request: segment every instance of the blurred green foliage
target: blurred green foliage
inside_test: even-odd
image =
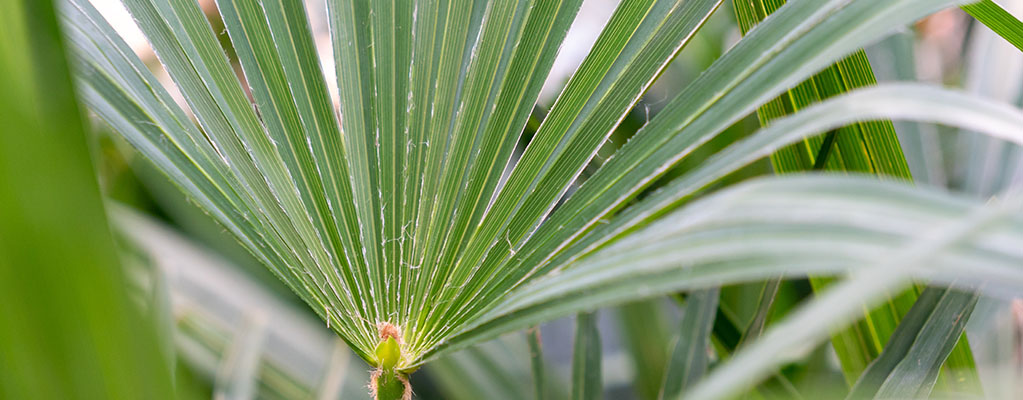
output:
[[[160,356],[151,325],[142,317],[137,302],[131,302],[106,219],[88,152],[79,108],[75,99],[52,2],[36,0],[13,0],[0,3],[0,86],[5,92],[0,98],[0,119],[4,120],[0,140],[0,318],[0,399],[159,399],[173,396],[168,363]]]

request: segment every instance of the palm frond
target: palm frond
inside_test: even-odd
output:
[[[567,31],[579,8],[580,0],[486,1],[326,1],[340,102],[336,111],[314,48],[304,4],[301,0],[221,0],[217,2],[243,76],[236,74],[206,16],[194,1],[124,0],[188,105],[188,113],[180,107],[86,0],[60,0],[84,101],[297,293],[361,357],[378,368],[377,377],[400,379],[423,363],[487,338],[553,318],[677,290],[782,275],[833,274],[878,262],[859,251],[894,252],[919,240],[912,229],[939,225],[969,209],[962,200],[894,184],[835,178],[804,178],[750,184],[672,212],[729,173],[816,133],[864,121],[911,119],[948,124],[1019,142],[1023,117],[1012,107],[939,89],[910,85],[882,86],[838,96],[779,120],[639,200],[640,194],[698,148],[781,93],[895,28],[965,0],[793,0],[773,13],[687,87],[593,174],[581,179],[581,172],[646,90],[721,4],[721,0],[646,0],[622,2],[520,155],[514,151]],[[932,271],[908,274],[947,283],[966,266],[992,262],[987,278],[1013,271],[1001,268],[1019,256],[1000,245],[1018,238],[998,230],[988,241],[968,242],[971,253],[948,244],[935,250],[960,264],[942,263]],[[772,199],[819,212],[803,216],[781,211],[778,218],[755,219],[749,212],[777,209]],[[825,254],[806,245],[815,240],[835,247]],[[382,345],[394,340],[400,348],[397,361]],[[822,184],[820,193],[808,193],[809,184]],[[1004,229],[1016,233],[1015,214]],[[794,254],[782,264],[780,250]],[[884,210],[885,221],[870,216]],[[796,237],[794,233],[834,235]]]
[[[658,255],[641,246],[663,232],[649,231],[651,236],[641,235],[637,229],[654,221],[665,224],[663,214],[679,202],[690,199],[715,181],[751,162],[764,157],[809,135],[861,120],[907,118],[961,126],[1023,144],[1023,114],[1011,106],[959,93],[913,84],[889,84],[858,90],[829,100],[782,119],[722,151],[697,168],[683,175],[613,217],[576,243],[584,257],[555,258],[553,271],[507,293],[502,301],[462,332],[441,345],[428,359],[502,333],[523,328],[537,322],[569,314],[580,309],[590,309],[689,288],[696,278],[689,269],[679,268],[692,262],[688,259],[677,259],[664,267],[672,271],[657,271],[651,275],[641,274],[641,270],[652,267],[642,253],[657,259]],[[744,280],[766,279],[772,276],[757,273],[752,265],[741,265],[750,268],[734,277]],[[753,239],[736,233],[730,240],[739,246]],[[616,266],[603,275],[597,266],[609,267],[609,262]],[[808,212],[817,221],[824,221],[828,216]],[[830,248],[821,243],[805,247],[823,250]],[[680,253],[693,250],[672,242]],[[682,209],[698,214],[701,210],[692,205]],[[820,260],[821,266],[836,262]],[[778,247],[778,251],[796,250]],[[609,238],[619,238],[612,245]],[[814,271],[802,270],[802,275]]]

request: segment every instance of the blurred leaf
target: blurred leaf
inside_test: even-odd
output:
[[[771,156],[775,171],[781,173],[823,169],[872,173],[911,180],[910,172],[900,148],[893,125],[890,121],[856,123],[827,133],[822,137],[809,137],[801,143],[781,150]],[[767,125],[774,119],[799,110],[820,100],[860,87],[877,84],[873,72],[864,52],[859,50],[758,109],[758,115],[762,125]],[[863,321],[833,336],[832,342],[850,386],[866,367],[881,351],[881,346],[896,327],[900,318],[914,302],[915,292],[909,291],[895,296],[888,304],[869,311]],[[769,15],[785,4],[786,0],[734,0],[737,19],[744,34]],[[832,283],[829,278],[809,277],[815,292]]]
[[[956,215],[936,222],[927,229],[918,232],[902,246],[886,251],[875,253],[870,261],[861,261],[861,268],[851,273],[849,278],[836,284],[770,330],[761,340],[735,356],[725,365],[717,369],[689,394],[694,398],[723,398],[740,391],[735,382],[752,382],[764,377],[774,367],[807,351],[816,342],[825,338],[829,332],[851,322],[862,309],[864,300],[868,305],[880,302],[887,292],[910,285],[913,275],[925,270],[935,271],[938,264],[960,270],[944,283],[954,283],[956,278],[965,279],[976,272],[976,267],[967,267],[940,256],[941,249],[957,248],[972,242],[994,230],[1016,230],[1020,227],[1010,227],[1023,220],[1023,198],[1010,195],[1007,199],[986,204],[974,201],[962,206]],[[925,374],[933,374],[937,368],[923,369]],[[808,190],[812,188],[813,182],[803,182]],[[818,184],[829,178],[814,178]],[[931,340],[945,340],[948,336],[940,336]],[[930,359],[943,357],[932,352]],[[868,184],[879,187],[885,184],[872,182]],[[946,341],[948,350],[955,341]],[[860,178],[862,185],[870,181]],[[933,346],[925,346],[929,352]]]
[[[219,254],[212,251],[199,239],[185,235],[153,218],[113,202],[108,202],[112,222],[125,240],[149,259],[160,274],[166,275],[174,301],[173,313],[175,318],[174,342],[180,362],[195,371],[192,378],[208,384],[219,393],[255,392],[257,397],[278,398],[362,398],[368,393],[365,384],[369,374],[365,369],[352,365],[353,355],[346,345],[320,321],[264,286],[263,282]],[[212,397],[211,392],[202,397]]]
[[[760,292],[756,304],[756,308],[752,319],[743,333],[739,345],[741,346],[755,339],[761,335],[765,328],[772,306],[780,288],[781,279],[772,279],[764,282],[760,285]]]
[[[545,372],[543,355],[542,350],[542,343],[539,326],[535,326],[527,330],[527,337],[529,345],[530,357],[530,362],[535,392],[535,400],[543,400],[545,397],[545,381],[544,376]]]
[[[906,121],[894,121],[897,134],[914,182],[944,187],[948,182],[945,169],[944,156],[935,126]],[[868,48],[868,55],[871,66],[880,81],[917,81],[916,60],[914,47],[916,38],[915,31],[908,30],[896,33],[875,45]]]
[[[663,383],[664,372],[670,355],[669,347],[672,336],[669,330],[667,316],[664,311],[662,298],[624,304],[614,312],[618,321],[617,327],[635,371],[635,378],[632,385],[638,396],[643,399],[656,399]]]
[[[687,298],[680,327],[680,334],[676,340],[663,382],[659,399],[681,399],[684,391],[702,378],[708,367],[708,358],[709,338],[715,319],[718,302],[719,290],[718,288],[690,292]]]
[[[1007,43],[996,33],[978,25],[970,34],[964,44],[966,48],[963,70],[963,88],[972,93],[1019,106],[1023,100],[1023,52]],[[955,179],[952,184],[958,189],[981,196],[989,196],[1017,183],[1023,175],[1023,150],[1018,145],[962,131],[947,151],[952,155],[948,158],[954,159],[953,170]],[[1006,3],[1016,6],[1018,10],[1023,11],[1023,3]]]
[[[503,339],[468,349],[432,363],[427,367],[426,372],[439,386],[442,398],[459,399],[525,399],[530,397],[531,387],[526,383],[530,378],[525,355],[526,345],[519,339],[512,346]]]
[[[576,316],[576,332],[573,347],[572,380],[571,386],[572,390],[571,399],[577,400],[603,399],[602,372],[602,356],[600,335],[597,326],[597,319],[595,313],[581,313]]]
[[[515,400],[531,398],[539,388],[535,385],[537,373],[542,373],[543,389],[543,398],[556,399],[567,399],[570,388],[568,380],[552,369],[544,368],[536,369],[537,353],[532,353],[534,336],[530,333],[539,331],[539,327],[530,330],[525,334],[511,334],[440,359],[425,366],[424,371],[437,386],[435,397],[460,400],[483,399],[502,399]]]
[[[137,303],[129,301],[127,285],[106,220],[88,152],[81,116],[72,87],[53,4],[49,1],[17,0],[0,2],[0,86],[6,91],[0,98],[0,118],[5,122],[0,137],[0,257],[0,303],[4,304],[0,325],[0,397],[14,399],[168,399],[174,396],[167,361],[162,358],[151,321],[143,319]]]

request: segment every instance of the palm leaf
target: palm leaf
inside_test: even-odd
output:
[[[591,309],[656,295],[664,290],[679,290],[692,288],[693,281],[700,279],[689,269],[676,268],[689,262],[676,259],[665,260],[664,270],[649,266],[643,252],[658,256],[639,244],[650,242],[657,233],[639,235],[635,228],[646,224],[682,200],[690,198],[717,180],[751,162],[768,156],[778,149],[797,142],[810,135],[861,120],[909,118],[952,125],[968,125],[971,129],[1023,144],[1023,132],[1018,127],[1023,121],[1023,114],[1011,106],[926,86],[899,84],[873,87],[838,96],[790,116],[777,120],[770,126],[727,148],[693,171],[688,172],[601,225],[593,234],[607,235],[627,229],[631,234],[580,259],[568,259],[554,269],[560,272],[539,278],[507,294],[504,300],[470,326],[438,348],[434,354],[443,354],[534,323],[570,314],[578,309]],[[757,274],[751,265],[741,264],[735,268],[750,268],[733,278],[748,281],[771,276]],[[719,239],[746,245],[746,237],[735,235]],[[808,246],[826,252],[829,247],[821,242]],[[678,252],[692,250],[672,242]],[[610,269],[601,274],[600,267],[581,267],[596,264]],[[825,215],[810,213],[813,219],[824,219]],[[723,268],[718,274],[727,276],[730,272]],[[779,247],[777,251],[797,251]]]
[[[566,198],[569,189],[609,134],[721,1],[624,1],[519,158],[511,156],[561,41],[577,9],[579,1],[472,2],[430,1],[417,3],[328,0],[327,5],[337,69],[341,111],[335,114],[317,65],[302,3],[297,0],[217,2],[244,74],[244,84],[236,77],[205,16],[193,1],[125,0],[196,118],[195,126],[85,0],[62,0],[85,101],[292,288],[363,358],[378,368],[377,377],[395,383],[424,362],[480,340],[550,318],[662,293],[640,291],[650,274],[622,275],[639,264],[627,263],[610,275],[601,275],[594,257],[607,249],[638,245],[640,229],[733,170],[813,133],[859,121],[899,117],[939,121],[1015,139],[1020,115],[999,105],[932,89],[897,87],[858,92],[784,119],[626,208],[630,202],[675,164],[745,115],[841,57],[881,37],[884,28],[903,25],[958,2],[923,0],[795,1],[774,13],[683,91],[608,161]],[[668,268],[663,286],[678,289],[698,283],[677,268]],[[588,283],[609,285],[586,293],[572,289]],[[595,274],[577,282],[564,280],[579,274]]]
[[[864,263],[865,267],[852,273],[849,279],[841,283],[779,324],[754,346],[736,356],[726,365],[718,369],[689,394],[694,398],[719,398],[738,391],[734,382],[762,378],[773,365],[807,349],[807,344],[823,339],[828,331],[862,310],[860,303],[865,299],[875,303],[883,299],[885,292],[907,286],[915,272],[934,271],[948,267],[956,268],[946,261],[938,268],[924,267],[923,263],[932,261],[936,250],[972,241],[992,230],[1014,229],[1004,218],[1016,219],[1020,211],[1019,197],[993,204],[964,205],[956,215],[936,223],[925,233],[919,233],[896,251],[884,253],[876,261]],[[928,390],[916,392],[918,386],[908,385],[915,395],[926,395]],[[955,283],[946,276],[945,284]],[[964,268],[959,275],[970,275]],[[922,369],[931,374],[937,369]]]
[[[823,169],[872,173],[885,177],[910,180],[911,174],[900,146],[893,124],[889,121],[861,122],[830,131],[823,137],[809,138],[802,143],[781,150],[770,157],[776,173],[788,173],[813,169]],[[885,304],[869,311],[862,321],[833,335],[832,344],[840,360],[847,382],[852,385],[872,360],[878,356],[898,325],[901,318],[915,302],[918,292],[912,289],[895,295]],[[833,65],[779,97],[758,109],[758,117],[763,124],[788,113],[796,111],[821,99],[857,88],[876,84],[876,79],[865,52],[860,50]],[[734,1],[740,27],[744,33],[783,4],[783,0],[768,1],[758,0],[754,2]],[[955,347],[954,368],[973,368],[973,361],[965,337],[961,344]],[[829,279],[810,277],[810,282],[816,292],[832,283]],[[962,382],[967,386],[976,382]]]

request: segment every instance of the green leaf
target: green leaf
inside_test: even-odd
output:
[[[815,7],[798,4],[781,9],[735,46],[677,96],[558,208],[515,253],[510,270],[519,272],[507,279],[522,282],[544,274],[613,240],[629,228],[613,232],[604,224],[608,216],[617,211],[682,159],[763,103],[845,54],[875,39],[890,26],[901,25],[948,5],[939,1],[900,1],[824,2]],[[649,219],[657,214],[645,214]]]
[[[699,167],[683,175],[601,225],[593,234],[602,237],[644,225],[654,216],[659,216],[673,205],[692,196],[719,179],[749,163],[769,155],[778,149],[799,141],[808,135],[842,126],[850,122],[875,119],[914,119],[964,127],[1023,144],[1023,133],[1017,128],[1023,125],[1023,114],[1010,106],[954,92],[913,84],[891,84],[862,89],[830,99],[793,115],[775,121],[769,126],[724,150]],[[678,282],[668,279],[669,271],[659,271],[650,275],[640,274],[637,266],[647,267],[640,257],[606,258],[619,260],[620,267],[603,273],[579,266],[592,263],[617,249],[624,255],[652,238],[632,232],[629,236],[588,256],[556,266],[558,273],[542,277],[509,293],[503,301],[472,325],[436,349],[434,354],[442,354],[499,334],[590,307],[615,304],[657,295],[650,287],[684,289],[691,282],[685,271],[675,271]],[[742,275],[743,280],[772,277],[750,273]],[[813,247],[823,249],[828,247],[816,243]]]
[[[644,0],[621,3],[597,40],[590,53],[568,83],[507,179],[481,217],[476,231],[468,237],[448,285],[462,288],[455,303],[464,303],[466,307],[450,309],[449,313],[439,317],[447,326],[446,332],[479,312],[514,283],[524,269],[509,266],[511,259],[587,164],[593,155],[672,58],[685,46],[722,0]],[[448,220],[441,220],[446,227]]]
[[[934,268],[925,264],[936,262],[937,251],[967,243],[985,231],[1005,227],[1005,218],[1019,219],[1022,204],[1019,197],[990,204],[976,204],[964,207],[959,214],[932,225],[930,229],[891,251],[880,253],[878,258],[865,264],[870,266],[854,271],[847,280],[836,284],[829,290],[775,326],[757,343],[734,357],[725,365],[715,370],[710,377],[688,393],[693,398],[724,398],[739,391],[735,382],[752,382],[765,376],[772,367],[806,350],[813,344],[827,336],[829,331],[845,325],[862,310],[862,301],[876,304],[884,298],[886,293],[909,285],[913,272]],[[965,277],[971,273],[968,268],[961,268],[959,274]],[[928,373],[937,369],[924,370]]]
[[[527,336],[530,354],[530,363],[534,386],[536,400],[543,400],[545,397],[544,362],[542,350],[542,341],[539,326],[535,326],[527,330]]]
[[[576,330],[573,347],[572,380],[571,386],[572,388],[571,399],[577,400],[603,399],[602,375],[602,356],[600,335],[597,326],[597,319],[595,313],[579,313],[576,318]]]
[[[985,0],[964,6],[961,8],[1021,51],[1023,51],[1023,23],[992,0]]]
[[[781,279],[772,279],[767,281],[763,282],[757,301],[756,308],[752,318],[742,335],[739,342],[739,346],[743,346],[751,340],[755,339],[763,333],[773,304],[781,283]]]
[[[880,355],[875,359],[861,376],[849,394],[849,399],[873,398],[928,397],[937,379],[941,366],[963,333],[970,315],[979,298],[978,294],[971,292],[962,292],[951,289],[930,287],[923,291],[915,304],[905,316]],[[978,381],[976,377],[967,380],[971,383]]]
[[[781,150],[770,157],[776,173],[788,173],[813,169],[824,169],[873,173],[883,177],[911,179],[910,171],[902,152],[893,124],[889,121],[861,122],[830,131],[824,137],[808,138],[802,143]],[[907,312],[916,299],[916,290],[895,294],[889,302],[868,312],[863,321],[835,334],[832,341],[848,383],[852,385],[871,361],[882,351],[883,343],[889,339],[899,323],[901,316]],[[761,124],[766,124],[773,119],[803,108],[816,101],[860,87],[876,84],[876,80],[865,53],[860,50],[833,65],[757,110]],[[783,4],[784,0],[758,0],[751,2],[733,1],[741,30],[747,32]],[[969,366],[973,364],[966,340],[956,350]],[[809,277],[814,290],[818,291],[832,283],[829,279]]]
[[[635,371],[635,377],[631,387],[641,399],[656,399],[663,383],[663,379],[670,354],[668,346],[673,336],[669,326],[669,316],[664,308],[665,304],[661,299],[652,299],[623,305],[614,312],[617,322],[617,328],[622,345],[630,360]]]
[[[685,390],[700,380],[707,370],[709,362],[708,358],[709,338],[715,319],[718,304],[719,288],[689,292],[683,312],[680,333],[675,343],[664,380],[659,399],[681,399]]]
[[[130,281],[122,269],[105,217],[99,189],[89,155],[81,111],[76,100],[54,4],[49,1],[12,1],[0,2],[0,87],[5,88],[0,100],[0,117],[4,122],[0,138],[0,248],[0,303],[4,304],[0,327],[0,397],[15,399],[171,399],[173,395],[168,360],[162,357],[152,321],[145,318],[129,296]]]
[[[759,106],[849,52],[879,38],[883,32],[959,2],[952,0],[805,0],[778,11],[673,100],[640,133],[564,201],[580,171],[658,75],[720,4],[720,0],[648,0],[623,3],[520,157],[513,151],[563,38],[579,7],[579,0],[371,2],[327,0],[341,108],[334,115],[317,62],[303,8],[299,0],[220,0],[219,7],[244,76],[237,75],[202,10],[192,1],[124,0],[187,102],[196,124],[177,108],[144,66],[82,0],[63,0],[86,101],[305,300],[362,358],[375,365],[390,364],[391,358],[374,356],[380,322],[396,326],[399,356],[395,369],[407,373],[427,360],[525,322],[583,311],[584,299],[593,307],[650,295],[623,278],[621,292],[596,291],[584,297],[570,290],[564,293],[580,303],[559,303],[537,284],[586,284],[561,280],[607,248],[634,241],[624,239],[729,172],[821,128],[890,116],[919,117],[1012,136],[1018,114],[940,92],[935,97],[964,110],[921,98],[934,92],[866,92],[846,100],[880,100],[864,105],[836,103],[764,131],[757,139],[743,142],[630,207],[624,207],[687,155]],[[548,314],[533,312],[545,301],[554,301]]]
[[[808,138],[804,143],[781,150],[772,156],[772,164],[778,173],[808,170],[822,161],[815,158],[822,153],[827,155],[823,165],[832,170],[871,172],[887,176],[909,179],[910,174],[896,137],[891,121],[862,122],[829,132],[826,137]],[[762,124],[805,107],[814,102],[860,87],[877,84],[873,72],[864,52],[858,50],[798,85],[781,96],[758,108],[758,115]],[[752,2],[734,1],[740,27],[745,34],[756,24],[785,4],[785,0],[756,0]],[[834,143],[830,146],[823,146],[827,143]]]

